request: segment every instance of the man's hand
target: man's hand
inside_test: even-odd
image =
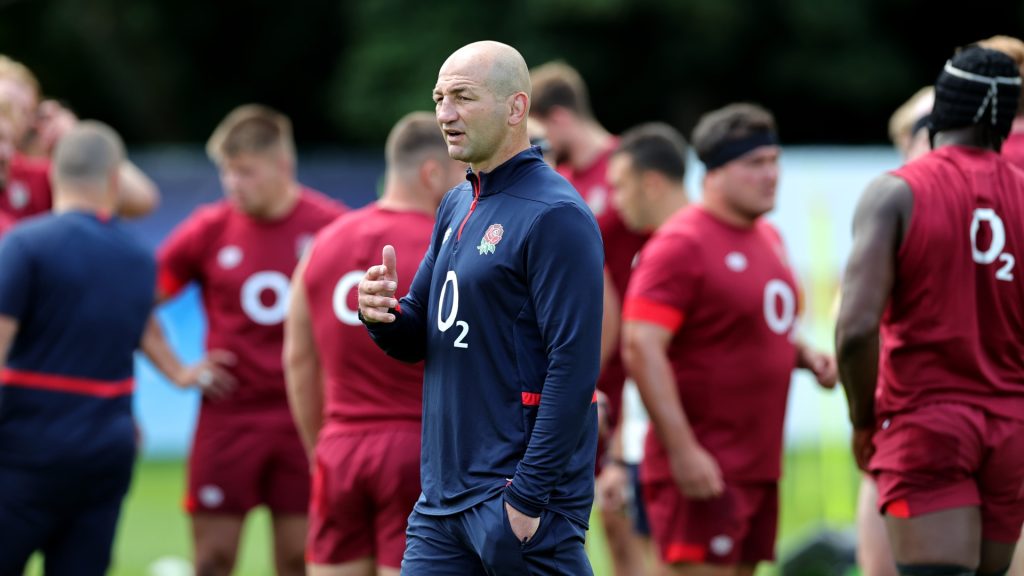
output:
[[[625,512],[629,487],[629,471],[622,463],[613,462],[605,465],[596,481],[597,500],[601,509],[614,512]]]
[[[358,304],[360,312],[364,320],[371,323],[376,322],[390,323],[395,321],[395,316],[388,311],[397,307],[398,302],[395,298],[395,292],[397,288],[397,280],[396,255],[393,246],[388,245],[383,248],[382,257],[382,265],[370,267],[358,286]]]
[[[669,460],[672,475],[679,489],[689,498],[702,500],[714,498],[723,494],[725,486],[721,471],[714,457],[702,447],[695,444],[691,449],[679,454],[670,454]]]
[[[812,349],[808,346],[802,346],[799,351],[799,356],[798,366],[806,369],[812,372],[820,386],[827,389],[831,389],[835,387],[838,379],[837,364],[834,356]]]
[[[37,110],[36,129],[40,148],[47,156],[51,155],[58,141],[80,121],[74,113],[55,100],[44,100],[39,105]]]
[[[233,353],[223,350],[210,350],[205,358],[196,364],[185,368],[171,380],[179,388],[187,389],[193,387],[199,388],[204,395],[216,400],[227,397],[237,386],[237,380],[226,368],[237,364],[237,359]]]
[[[504,506],[513,533],[520,542],[524,544],[533,538],[539,527],[540,519],[528,516],[519,511],[505,501]]]
[[[869,472],[869,467],[870,461],[876,451],[873,442],[874,426],[865,428],[855,428],[853,432],[852,441],[853,454],[857,465],[859,469],[865,472]]]

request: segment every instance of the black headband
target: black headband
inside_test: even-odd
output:
[[[757,148],[764,146],[773,146],[778,145],[778,139],[775,131],[761,130],[738,139],[725,142],[701,160],[709,171],[722,166],[744,155]]]
[[[1002,139],[1008,134],[1017,111],[1021,88],[1021,79],[1012,60],[1003,54],[989,50],[975,50],[967,49],[953,58],[960,58],[957,66],[951,60],[946,63],[936,82],[935,102],[930,116],[929,129],[931,135],[941,131],[971,126],[990,125]],[[986,52],[999,56],[990,62],[985,75],[966,69],[975,64],[974,68],[984,68]]]

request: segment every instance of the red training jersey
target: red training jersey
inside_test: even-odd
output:
[[[598,157],[587,167],[581,170],[575,170],[570,166],[563,164],[558,167],[558,172],[574,186],[594,213],[601,232],[605,255],[605,265],[614,286],[620,305],[623,300],[636,256],[649,238],[649,234],[638,234],[628,229],[612,202],[613,189],[607,180],[608,163],[618,144],[618,140],[613,137]],[[610,422],[617,423],[621,412],[622,394],[626,373],[619,351],[619,344],[615,344],[615,351],[607,361],[598,379],[597,387],[609,396]]]
[[[1001,154],[1008,160],[1019,168],[1024,169],[1024,132],[1011,132],[1002,145]]]
[[[911,219],[898,254],[894,288],[882,320],[881,333],[882,344],[876,406],[879,417],[908,410],[926,403],[955,402],[970,404],[1002,417],[1024,420],[1024,283],[1016,259],[1024,245],[1024,173],[1006,158],[990,150],[958,146],[944,146],[891,173],[908,183],[914,198]]]
[[[227,350],[238,358],[235,366],[228,368],[238,380],[238,386],[227,399],[212,401],[204,397],[202,410],[205,417],[213,416],[223,422],[251,422],[254,416],[260,424],[293,426],[286,395],[282,363],[283,323],[286,316],[291,275],[298,261],[316,233],[345,211],[344,206],[317,192],[304,188],[292,212],[274,222],[254,219],[225,201],[200,207],[173,231],[158,252],[160,291],[169,298],[192,280],[199,284],[208,325],[206,348]]]
[[[727,481],[740,482],[775,481],[780,475],[784,417],[790,380],[797,358],[793,331],[799,308],[797,287],[779,234],[765,219],[759,219],[752,228],[740,228],[724,223],[699,206],[689,206],[674,214],[654,235],[642,252],[628,289],[623,315],[625,321],[641,321],[660,325],[674,333],[667,351],[682,405],[698,442],[715,457]],[[652,427],[647,438],[642,473],[647,481],[672,480],[667,455]]]
[[[570,182],[598,218],[610,211],[616,211],[612,201],[612,188],[607,180],[607,171],[610,158],[618,144],[618,139],[613,137],[609,139],[605,148],[587,167],[577,170],[567,163],[562,163],[556,167],[557,172]]]
[[[15,220],[20,220],[41,213],[49,212],[52,207],[52,192],[50,178],[50,160],[45,158],[35,158],[16,153],[12,159],[9,171],[8,183],[0,200],[0,210],[10,216]]]
[[[358,285],[368,268],[380,263],[382,246],[390,243],[396,249],[399,283],[396,295],[405,294],[430,243],[435,217],[420,212],[392,210],[373,204],[338,219],[316,237],[303,279],[305,284],[316,345],[325,378],[325,430],[363,426],[379,427],[392,421],[420,422],[422,413],[423,363],[407,364],[388,357],[372,340],[358,317]]]

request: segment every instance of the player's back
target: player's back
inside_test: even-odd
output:
[[[879,409],[883,414],[900,411],[927,402],[955,401],[978,405],[996,414],[1019,418],[1024,412],[1024,291],[1016,261],[1024,241],[1024,173],[994,151],[959,146],[945,146],[893,173],[908,183],[913,194],[913,212],[899,253],[895,286],[883,320]]]
[[[18,277],[0,281],[0,313],[18,319],[19,327],[3,375],[3,396],[0,402],[0,461],[32,466],[49,465],[56,462],[97,462],[134,448],[134,424],[131,414],[134,356],[155,300],[155,259],[115,220],[104,220],[80,211],[40,217],[16,227],[0,242],[0,262],[5,272],[17,271]]]
[[[389,210],[374,204],[343,216],[321,232],[316,238],[304,277],[315,339],[325,373],[327,427],[371,425],[399,421],[419,423],[422,411],[423,365],[402,363],[387,356],[370,338],[358,317],[357,286],[369,267],[380,263],[382,246],[392,244],[398,255],[398,296],[407,293],[420,261],[429,246],[434,223],[433,216],[421,212]]]

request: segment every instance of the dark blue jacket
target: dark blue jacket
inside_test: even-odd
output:
[[[130,469],[136,450],[136,431],[132,411],[134,356],[155,301],[156,267],[154,258],[118,220],[102,220],[85,212],[67,212],[36,217],[21,223],[6,234],[0,244],[0,314],[18,320],[19,327],[8,356],[0,388],[0,466],[37,470],[102,470],[114,475],[116,470]]]
[[[425,360],[423,432],[421,463],[422,495],[415,508],[422,514],[445,515],[460,512],[501,493],[512,506],[533,517],[545,510],[560,513],[586,526],[592,504],[597,435],[595,385],[599,370],[603,280],[603,249],[596,221],[576,190],[545,163],[537,150],[529,148],[488,173],[467,174],[468,181],[449,192],[439,208],[432,241],[393,324],[368,324],[373,339],[389,354],[405,361]]]

